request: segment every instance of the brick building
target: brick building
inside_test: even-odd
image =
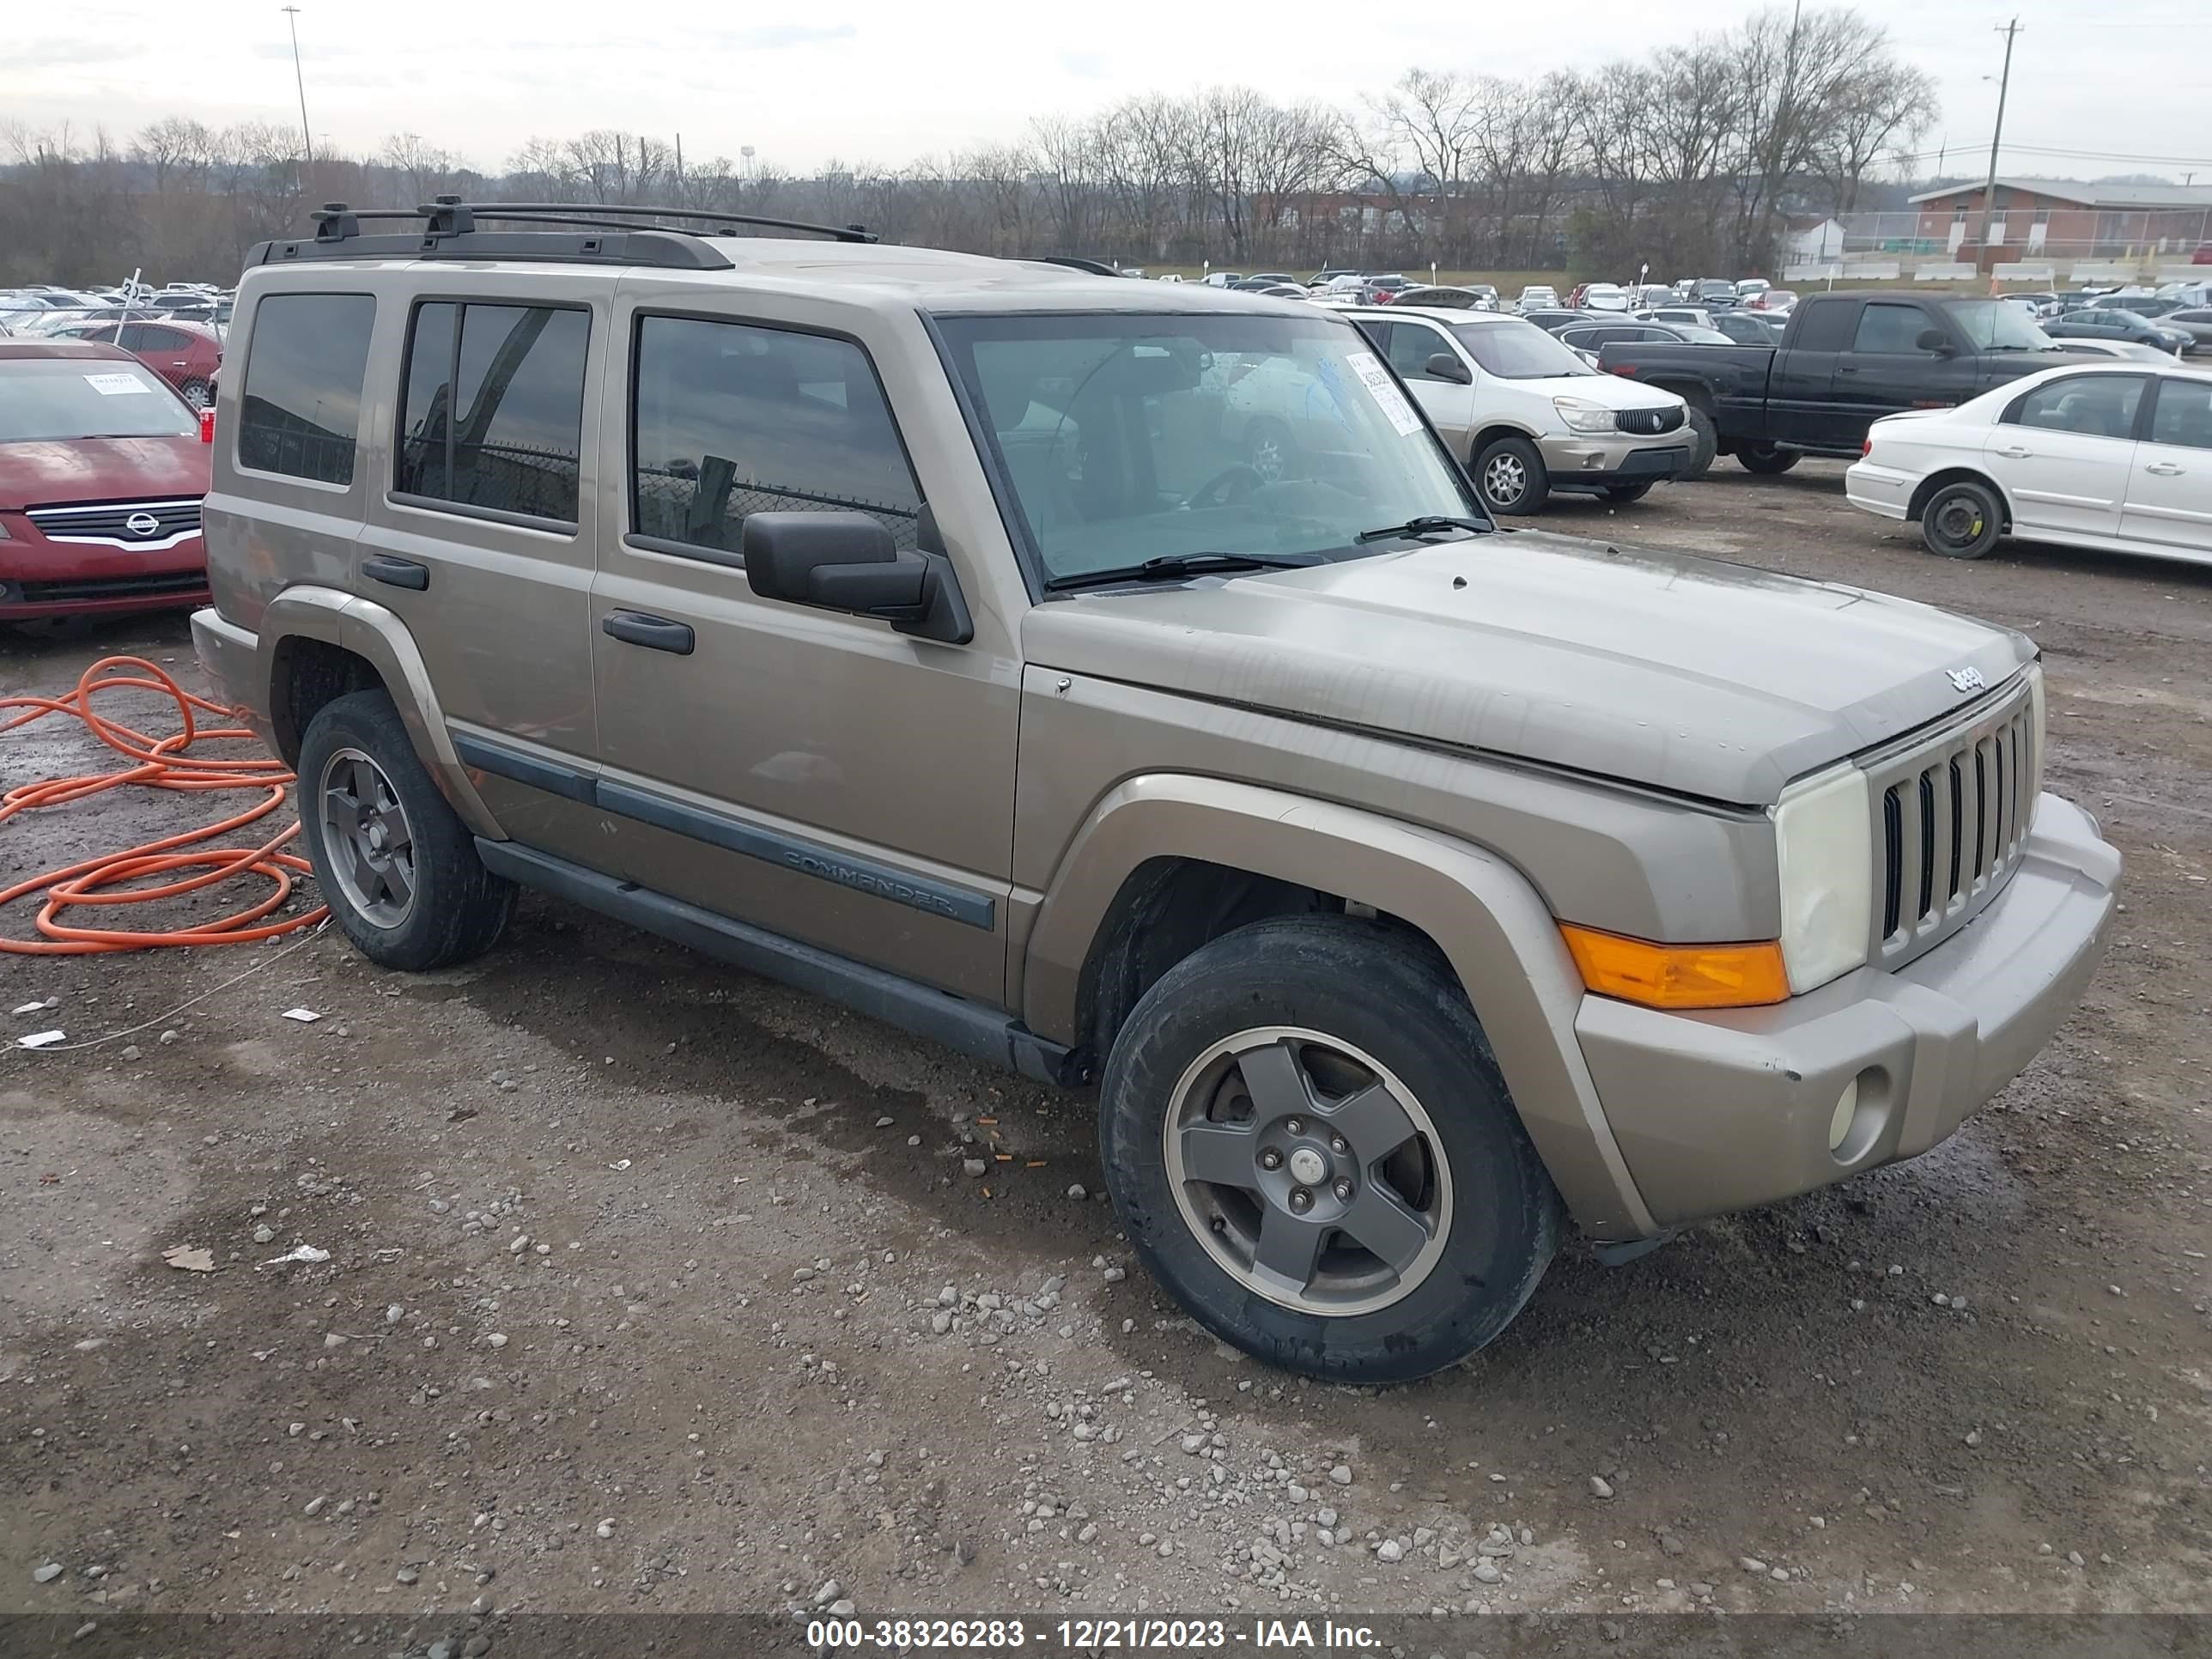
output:
[[[2163,253],[2186,260],[2197,247],[2212,243],[2212,186],[2075,184],[2068,180],[1999,179],[1985,246],[1981,239],[1984,186],[1978,183],[1953,185],[1909,198],[1917,215],[1919,252],[1948,252],[1960,260],[1984,264],[2052,258],[2126,258]]]

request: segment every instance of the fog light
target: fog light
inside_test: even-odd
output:
[[[1832,1115],[1828,1139],[1832,1153],[1839,1150],[1850,1132],[1856,1113],[1859,1093],[1859,1079],[1855,1076],[1844,1087]]]

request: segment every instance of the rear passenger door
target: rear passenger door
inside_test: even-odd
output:
[[[485,273],[478,279],[416,291],[385,337],[399,372],[382,380],[391,441],[373,452],[376,479],[357,549],[353,590],[398,616],[420,649],[461,757],[500,824],[517,840],[580,861],[601,865],[608,852],[589,777],[598,757],[588,632],[593,547],[581,510],[593,487],[599,347],[606,328],[605,282],[552,273]]]
[[[2121,514],[2138,447],[2136,437],[2149,376],[2092,372],[2045,380],[2012,400],[1992,428],[1984,447],[1984,462],[2010,498],[2014,531],[2023,537],[2083,535],[2107,538],[2121,533]]]
[[[1841,353],[1850,344],[1862,313],[1857,300],[1823,298],[1808,303],[1790,334],[1790,346],[1776,349],[1767,383],[1767,433],[1778,441],[1832,447],[1856,442],[1856,411],[1850,408],[1848,391],[1838,392],[1838,374]],[[1740,328],[1763,328],[1748,312],[1729,313],[1731,336]],[[1762,337],[1771,344],[1776,337],[1770,331]]]
[[[917,640],[872,619],[762,599],[748,586],[740,548],[751,512],[861,511],[878,518],[902,550],[934,542],[911,451],[975,456],[927,343],[860,307],[835,313],[885,332],[874,349],[861,336],[772,314],[707,314],[631,298],[620,315],[629,382],[607,410],[623,488],[605,493],[591,635],[605,767],[599,799],[611,813],[621,874],[654,891],[944,989],[999,1004],[1005,996],[1019,667],[1004,621],[980,604],[976,572],[962,569],[978,635],[966,646]],[[878,363],[889,363],[909,401],[927,400],[928,375],[940,400],[902,433]],[[959,568],[972,547],[939,546]]]

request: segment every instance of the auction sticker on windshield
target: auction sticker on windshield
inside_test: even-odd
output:
[[[83,376],[86,382],[101,395],[150,395],[150,388],[136,376],[127,374],[89,374]]]
[[[1376,357],[1369,352],[1348,353],[1346,359],[1401,437],[1412,435],[1420,431],[1422,422]]]

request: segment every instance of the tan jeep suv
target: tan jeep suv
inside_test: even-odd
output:
[[[428,969],[490,946],[521,884],[541,888],[1053,1084],[1096,1086],[1103,1165],[1127,1232],[1157,1277],[1212,1332],[1279,1365],[1347,1382],[1415,1377],[1479,1348],[1528,1301],[1568,1221],[1616,1260],[1698,1217],[1788,1197],[1935,1146],[2029,1061],[2081,992],[2112,913],[2119,861],[2085,812],[2041,791],[2045,697],[2028,640],[1913,604],[1705,561],[1492,528],[1462,470],[1369,341],[1322,307],[866,240],[675,232],[609,209],[477,209],[446,200],[392,234],[330,209],[313,238],[258,247],[240,289],[206,525],[215,605],[194,618],[200,659],[301,775],[306,847],[340,925],[374,962]]]

